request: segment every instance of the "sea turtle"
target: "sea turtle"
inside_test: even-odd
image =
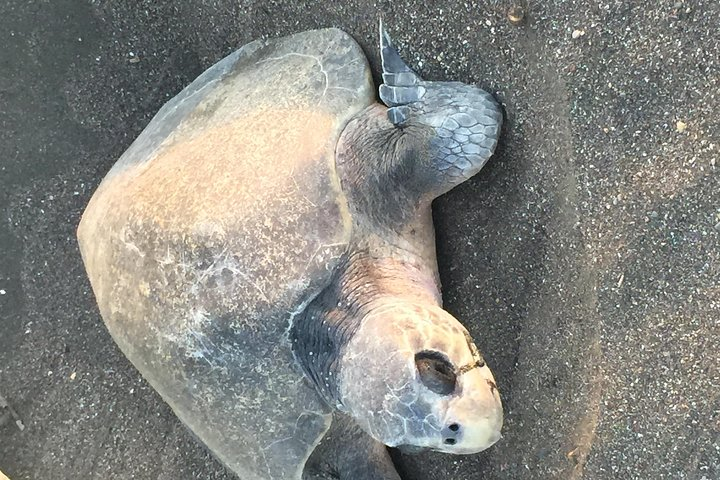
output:
[[[502,115],[490,93],[458,82],[425,82],[404,63],[381,26],[382,83],[378,92],[385,106],[376,102],[370,70],[361,49],[350,36],[336,28],[310,31],[283,38],[254,41],[214,65],[167,103],[108,173],[89,202],[78,229],[81,252],[104,321],[120,348],[186,425],[228,467],[245,480],[341,478],[354,480],[399,479],[385,446],[469,454],[487,448],[499,439],[503,409],[493,376],[465,328],[441,306],[430,201],[478,172],[496,147]]]

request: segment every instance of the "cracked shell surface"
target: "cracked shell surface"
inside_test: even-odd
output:
[[[78,231],[82,255],[105,323],[122,350],[189,428],[231,469],[246,479],[298,479],[304,462],[330,424],[330,414],[294,361],[287,335],[292,316],[326,285],[350,237],[350,217],[334,168],[335,144],[348,119],[375,100],[367,60],[353,39],[339,30],[327,29],[249,44],[214,65],[166,105],[108,173],[88,205]]]

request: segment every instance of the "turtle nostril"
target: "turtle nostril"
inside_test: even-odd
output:
[[[454,445],[456,442],[456,440],[452,438],[446,438],[444,441],[444,443],[450,445]]]
[[[454,424],[449,425],[449,427],[448,427],[451,431],[456,432],[458,431],[460,427],[459,426],[457,423],[452,423]]]

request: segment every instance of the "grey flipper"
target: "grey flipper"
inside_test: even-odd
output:
[[[424,81],[406,65],[393,45],[391,39],[381,26],[380,41],[384,84],[379,87],[380,99],[389,107],[387,113],[390,122],[402,129],[414,126],[429,127],[432,161],[430,167],[436,171],[438,184],[434,192],[437,196],[477,173],[492,155],[499,137],[502,123],[502,112],[492,95],[477,87],[457,82],[432,82]]]
[[[422,86],[423,80],[406,65],[395,48],[390,37],[384,29],[381,22],[380,29],[380,45],[383,83],[379,88],[379,95],[384,104],[388,106],[388,117],[393,124],[400,125],[405,122],[409,113],[408,104],[420,101],[423,97],[426,89]]]
[[[302,480],[401,480],[391,460],[386,447],[369,436],[357,425],[353,419],[340,413],[336,413],[331,427],[313,453],[306,465]]]
[[[296,366],[287,334],[293,316],[326,286],[350,238],[348,207],[336,177],[334,160],[336,141],[348,120],[375,100],[368,66],[360,47],[346,34],[333,28],[265,41],[255,41],[213,66],[165,106],[113,168],[91,199],[77,231],[82,254],[104,321],[120,348],[177,414],[217,457],[244,480],[299,480],[305,462],[331,422],[330,410]]]

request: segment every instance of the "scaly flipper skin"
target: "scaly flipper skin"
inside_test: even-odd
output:
[[[476,174],[492,155],[499,137],[502,121],[502,114],[498,105],[490,94],[478,88],[458,82],[425,82],[406,65],[393,45],[391,40],[381,25],[380,34],[381,54],[384,84],[379,87],[380,99],[388,106],[387,115],[391,123],[403,129],[416,125],[431,127],[431,145],[433,156],[431,166],[436,171],[439,187],[432,193],[443,193]]]

